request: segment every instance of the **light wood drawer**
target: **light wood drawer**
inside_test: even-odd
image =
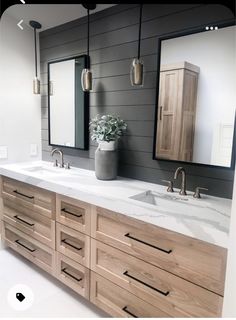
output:
[[[6,201],[3,209],[3,220],[9,224],[13,226],[43,243],[49,246],[55,250],[55,221],[35,212],[32,212],[29,208],[25,208],[20,205],[17,206],[15,202]]]
[[[223,298],[220,296],[174,275],[159,268],[129,255],[117,249],[92,239],[91,242],[91,269],[97,273],[120,286],[149,303],[174,317],[216,317],[220,316],[221,312]]]
[[[55,219],[55,194],[49,191],[21,182],[6,177],[2,177],[2,196],[4,205],[8,206],[13,205],[11,206],[24,208],[32,211],[32,213],[38,213],[48,218]]]
[[[104,278],[93,272],[91,272],[90,301],[109,314],[114,317],[122,317],[126,318],[133,317],[143,318],[147,318],[151,317],[156,318],[163,317],[161,318],[170,317],[168,314],[158,309],[137,297],[126,290],[118,286]]]
[[[89,268],[90,264],[90,237],[86,235],[75,230],[65,226],[58,223],[56,223],[56,247],[59,252],[81,264]]]
[[[225,270],[227,250],[217,246],[167,230],[105,209],[93,206],[91,225],[91,236],[101,241],[139,258],[181,277],[216,293],[223,295],[224,287]]]
[[[32,262],[51,274],[54,274],[55,260],[55,251],[36,240],[30,237],[26,234],[3,221],[3,236],[5,244],[13,249]]]
[[[88,299],[89,299],[89,292],[90,274],[90,270],[85,267],[81,265],[67,257],[58,252],[56,252],[57,259],[56,264],[56,270],[57,278],[62,282],[68,286],[82,296]]]
[[[91,205],[81,201],[64,196],[58,195],[57,194],[56,205],[56,218],[58,222],[83,233],[90,235],[90,223],[91,209]]]

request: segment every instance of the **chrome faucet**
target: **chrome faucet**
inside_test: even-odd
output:
[[[175,172],[174,177],[175,181],[177,179],[179,174],[181,173],[182,174],[182,178],[181,189],[179,193],[181,195],[187,195],[186,190],[186,173],[184,168],[182,167],[178,167]]]
[[[58,166],[58,162],[56,158],[56,161],[55,159],[54,166],[58,167],[57,166],[61,167],[59,168],[64,168],[64,158],[63,153],[60,149],[56,148],[52,150],[51,154],[52,158],[54,154],[57,153],[60,155],[60,162]]]

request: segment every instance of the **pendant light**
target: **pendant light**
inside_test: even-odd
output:
[[[143,4],[140,4],[140,11],[139,26],[139,30],[138,49],[138,54],[137,58],[133,59],[131,67],[130,77],[132,86],[142,86],[144,82],[144,68],[143,63],[140,59],[140,55],[141,39],[141,34],[142,18],[142,14]]]
[[[96,4],[91,4],[86,3],[82,4],[85,9],[87,9],[87,27],[88,25],[87,32],[87,54],[88,58],[86,62],[86,67],[87,68],[83,69],[81,76],[81,82],[82,88],[84,92],[88,92],[92,90],[92,80],[93,82],[92,76],[92,72],[90,69],[90,61],[89,52],[90,46],[89,48],[90,28],[90,10],[94,10],[96,8]]]
[[[38,77],[38,65],[37,48],[37,42],[36,31],[37,29],[41,29],[42,26],[41,25],[39,22],[31,20],[29,23],[30,25],[34,30],[34,34],[35,52],[35,77],[33,81],[33,93],[36,94],[40,94],[40,81]]]

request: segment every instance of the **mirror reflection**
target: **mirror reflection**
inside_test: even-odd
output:
[[[217,30],[198,33],[161,40],[161,51],[160,66],[159,89],[156,130],[155,158],[181,161],[227,167],[231,167],[236,103],[236,58],[236,36],[235,25]]]
[[[49,63],[48,69],[49,75],[49,85],[48,89],[49,95],[49,135],[50,145],[70,147],[71,148],[84,149],[86,148],[87,130],[86,122],[88,122],[86,109],[88,109],[87,104],[87,97],[88,93],[83,92],[81,85],[81,75],[82,71],[85,66],[85,56],[79,56],[81,57],[71,58],[66,60]]]

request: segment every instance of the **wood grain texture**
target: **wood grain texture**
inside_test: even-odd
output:
[[[3,221],[3,240],[7,246],[13,249],[32,262],[44,270],[54,275],[55,265],[55,251],[47,246],[29,236],[18,229],[10,225]]]
[[[86,234],[90,235],[90,229],[91,209],[91,205],[81,201],[57,194],[56,199],[56,218],[57,222],[76,230]]]
[[[91,271],[90,297],[90,301],[98,307],[103,310],[109,314],[113,317],[131,318],[135,316],[139,318],[168,318],[172,316],[155,307],[134,295],[110,281]]]
[[[51,219],[55,220],[55,193],[18,181],[6,177],[2,177],[2,193],[3,203],[14,203],[18,207],[24,208],[29,211],[30,210],[33,212],[37,213]]]
[[[143,88],[135,89],[131,87],[129,79],[130,63],[137,53],[139,12],[137,4],[122,4],[91,15],[91,60],[94,79],[94,91],[91,95],[90,115],[109,113],[119,115],[124,119],[129,121],[126,141],[123,145],[119,156],[120,160],[119,175],[162,184],[161,179],[171,179],[174,171],[181,163],[152,160],[152,145],[154,134],[154,118],[153,107],[156,103],[155,91],[156,85],[156,79],[158,43],[159,38],[171,32],[181,31],[196,27],[208,25],[217,25],[219,21],[226,21],[233,18],[229,10],[220,5],[166,5],[150,4],[144,5],[142,32],[141,55],[145,65],[145,80]],[[86,27],[86,19],[82,18],[48,30],[40,33],[41,57],[41,74],[43,95],[42,100],[42,116],[45,121],[45,111],[47,107],[47,62],[61,58],[66,58],[86,52],[86,35],[84,31]],[[234,170],[208,168],[192,165],[185,165],[188,176],[188,188],[192,191],[197,184],[209,188],[209,194],[230,198],[232,194]],[[94,153],[86,152],[70,151],[64,149],[67,159],[75,166],[94,170]],[[44,120],[43,122],[42,136],[43,144],[43,159],[51,161],[48,145],[48,131]],[[148,145],[148,149],[143,150],[142,142],[147,136],[151,141]],[[136,148],[130,148],[134,138],[136,142]],[[146,112],[139,111],[141,106],[146,106]]]
[[[91,244],[91,269],[97,273],[120,286],[149,303],[174,317],[219,317],[221,313],[223,298],[218,295],[178,277],[175,276],[170,273],[129,255],[119,250],[92,239]]]
[[[73,229],[67,227],[61,224],[57,223],[56,224],[56,250],[66,256],[87,267],[88,269],[90,266],[90,237]]]
[[[56,252],[56,275],[59,280],[68,286],[82,296],[88,299],[89,299],[89,294],[90,274],[90,270],[79,264],[73,260],[65,256],[58,252]]]
[[[136,257],[161,268],[218,294],[223,295],[224,291],[224,286],[227,250],[223,248],[165,229],[107,210],[103,208],[93,206],[91,225],[91,236],[96,239]],[[126,236],[127,234],[139,240],[132,239]],[[169,254],[158,249],[167,251],[172,250]]]
[[[196,103],[197,97],[197,91],[199,67],[186,62],[180,62],[182,63],[161,66],[159,92],[159,100],[157,117],[156,146],[156,158],[192,162],[195,126]]]

